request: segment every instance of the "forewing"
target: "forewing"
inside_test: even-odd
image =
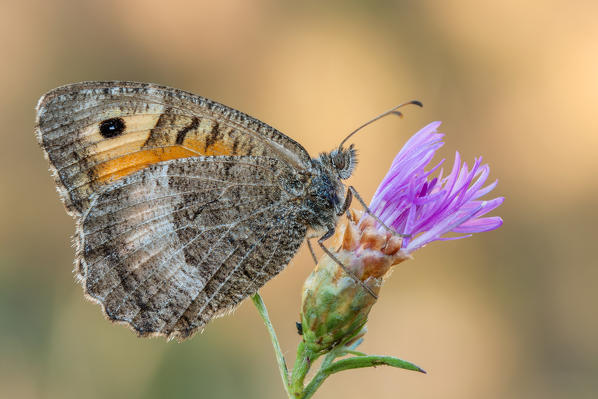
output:
[[[290,171],[284,163],[274,159],[249,157],[197,157],[169,161],[148,167],[109,186],[93,199],[89,211],[82,216],[78,229],[79,272],[87,294],[101,304],[110,319],[127,323],[141,335],[155,334],[185,338],[212,318],[232,309],[243,299],[254,292],[285,267],[305,237],[305,226],[297,222],[295,212],[281,182]]]
[[[275,129],[245,114],[210,100],[179,90],[152,84],[129,82],[83,82],[55,89],[42,97],[37,106],[37,137],[48,158],[63,201],[71,214],[79,215],[88,208],[91,195],[105,186],[158,162],[203,155],[208,156],[228,155],[247,156],[264,156],[279,159],[299,170],[309,167],[310,157],[300,145]]]

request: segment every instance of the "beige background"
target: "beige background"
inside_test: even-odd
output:
[[[0,396],[8,398],[191,398],[281,398],[283,394],[269,341],[254,308],[246,302],[231,316],[212,322],[204,333],[184,343],[137,339],[128,329],[105,322],[98,307],[84,300],[71,275],[73,221],[65,214],[33,135],[34,105],[41,94],[61,84],[83,80],[124,79],[158,82],[198,93],[244,111],[275,126],[303,144],[311,154],[332,149],[351,129],[399,102],[417,97],[426,107],[408,109],[403,120],[388,118],[355,137],[361,161],[351,182],[369,199],[395,154],[410,135],[430,121],[442,120],[447,143],[441,154],[451,159],[457,148],[468,161],[481,154],[491,166],[491,179],[500,178],[495,194],[506,196],[506,203],[494,213],[505,219],[503,228],[465,240],[431,244],[394,272],[371,316],[363,351],[395,355],[415,362],[429,371],[428,376],[387,368],[345,372],[329,379],[321,390],[320,398],[594,398],[598,396],[598,269],[595,261],[598,122],[598,3],[594,1],[336,1],[246,1],[40,1],[4,1],[0,7],[0,221]],[[312,266],[304,248],[287,269],[262,290],[288,359],[292,360],[298,339],[295,331],[301,287]]]

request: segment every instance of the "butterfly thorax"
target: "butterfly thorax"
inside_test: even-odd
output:
[[[351,146],[345,149],[336,149],[328,153],[322,153],[318,158],[312,159],[313,172],[306,186],[306,193],[303,197],[303,203],[301,215],[305,224],[312,229],[318,231],[326,231],[334,228],[339,214],[342,210],[345,202],[346,188],[342,181],[350,177],[356,162],[356,154],[354,148]]]

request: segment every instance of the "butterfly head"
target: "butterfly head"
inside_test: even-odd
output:
[[[307,225],[314,230],[325,232],[334,229],[339,213],[342,213],[343,206],[346,200],[345,187],[342,181],[350,177],[357,162],[355,149],[352,145],[345,148],[340,147],[329,152],[321,153],[318,158],[312,159],[313,170],[304,195],[304,212],[302,217]]]

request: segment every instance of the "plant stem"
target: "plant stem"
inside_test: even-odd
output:
[[[256,292],[251,298],[267,329],[271,339],[279,369],[280,374],[283,381],[283,385],[288,397],[292,399],[293,398],[289,390],[289,376],[285,360],[283,355],[275,332],[268,315],[267,309],[260,295]]]
[[[353,350],[347,350],[343,351],[343,354],[350,354],[356,356],[368,356],[365,353]]]
[[[374,367],[380,365],[386,365],[425,373],[425,371],[412,363],[390,356],[383,356],[372,355],[368,356],[360,356],[343,359],[328,365],[322,367],[304,390],[301,399],[310,399],[316,391],[322,384],[326,378],[333,374],[344,370],[368,367]]]
[[[303,341],[301,341],[298,346],[296,359],[292,373],[290,388],[290,390],[294,398],[301,399],[305,398],[304,381],[307,374],[314,363],[322,354],[314,354],[308,349]],[[320,370],[329,366],[330,366],[338,354],[333,350],[326,355],[320,367]]]
[[[303,398],[304,381],[306,376],[314,362],[321,356],[314,353],[308,349],[302,340],[297,347],[297,353],[295,362],[291,376],[290,389],[293,398]]]

